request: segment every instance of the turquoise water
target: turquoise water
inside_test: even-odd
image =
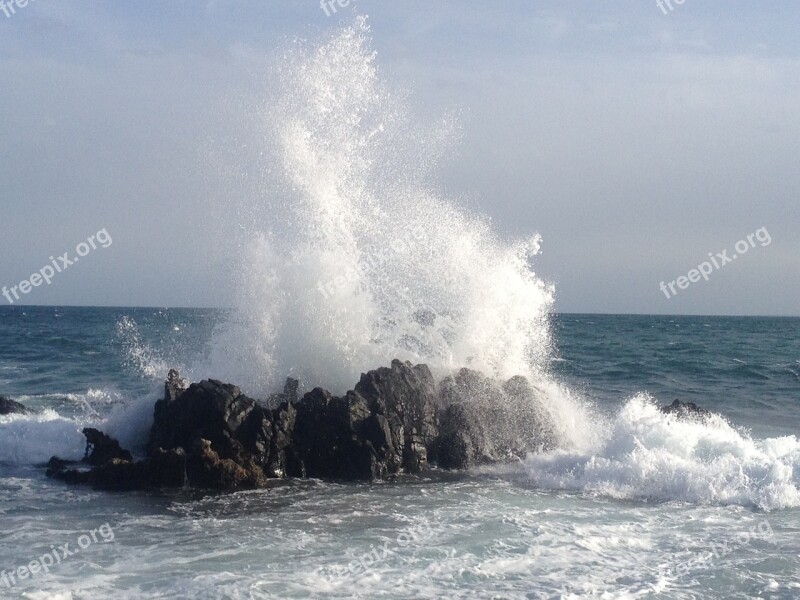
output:
[[[176,365],[191,373],[222,314],[212,310],[6,307],[0,310],[0,392],[46,412],[38,417],[0,417],[0,567],[8,573],[63,544],[79,550],[44,572],[9,585],[0,578],[0,597],[53,598],[415,598],[800,598],[800,449],[796,436],[799,424],[800,319],[567,315],[552,318],[557,349],[550,367],[556,379],[595,416],[597,440],[524,462],[462,474],[439,474],[387,483],[342,485],[312,481],[277,482],[267,490],[220,496],[188,492],[109,494],[50,482],[37,465],[52,453],[82,455],[81,426],[98,422],[132,444],[147,432],[147,420],[167,368]],[[729,421],[691,426],[669,421],[652,408],[678,397],[721,412]],[[113,532],[113,541],[97,536],[84,550],[78,540],[105,525]]]

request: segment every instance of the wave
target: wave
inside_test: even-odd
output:
[[[81,432],[82,425],[79,421],[61,416],[53,410],[47,409],[34,415],[23,415],[15,414],[0,416],[0,464],[38,464],[45,463],[54,455],[70,460],[82,459],[85,440]]]
[[[67,460],[78,460],[83,457],[86,441],[82,431],[86,427],[98,428],[119,440],[123,446],[130,449],[135,453],[144,451],[152,423],[154,402],[161,394],[161,384],[154,385],[151,392],[127,399],[116,389],[90,389],[86,393],[48,394],[32,396],[19,396],[15,399],[38,412],[30,414],[13,414],[0,416],[0,464],[27,465],[37,465],[45,463],[54,455]]]
[[[87,397],[85,410],[68,419],[49,409],[37,415],[0,417],[0,461],[38,463],[54,455],[80,459],[83,443],[80,428],[95,423],[135,452],[146,440],[158,387],[169,367],[178,367],[192,380],[211,377],[236,383],[252,396],[263,398],[282,388],[286,376],[298,377],[306,388],[321,386],[339,394],[352,387],[362,372],[398,359],[427,364],[439,378],[466,366],[502,380],[523,374],[543,390],[559,435],[560,450],[527,458],[524,473],[536,486],[626,499],[748,505],[769,509],[800,505],[799,478],[800,446],[795,436],[757,440],[717,416],[704,423],[680,421],[660,413],[648,395],[631,398],[613,419],[601,418],[587,401],[551,376],[554,353],[550,317],[555,288],[537,276],[532,266],[543,242],[536,233],[522,239],[503,239],[485,216],[473,214],[439,192],[430,177],[458,134],[458,120],[446,114],[433,125],[415,119],[404,100],[405,93],[390,87],[381,79],[366,19],[360,18],[319,45],[288,52],[290,66],[283,71],[283,94],[266,112],[262,169],[273,175],[280,197],[266,192],[259,198],[226,198],[219,208],[221,220],[230,221],[232,213],[246,216],[238,226],[245,238],[231,273],[230,289],[235,290],[234,309],[215,328],[207,350],[191,365],[172,364],[146,342],[133,318],[120,319],[116,332],[126,348],[128,362],[154,383],[152,393],[127,402],[117,397],[97,412],[98,398]],[[742,363],[732,370],[750,379],[767,376]],[[684,360],[673,370],[708,369]]]
[[[532,455],[524,463],[525,476],[537,487],[555,490],[568,490],[620,499],[687,502],[699,504],[740,505],[769,510],[800,506],[800,440],[794,436],[755,440],[745,431],[731,426],[722,416],[714,415],[704,422],[677,419],[661,413],[651,397],[643,394],[630,399],[610,423],[598,426],[599,431],[605,430],[602,440],[593,448],[583,451],[560,450],[547,455]]]

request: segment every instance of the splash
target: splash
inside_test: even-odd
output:
[[[659,411],[652,398],[643,393],[629,400],[613,421],[602,428],[605,436],[585,451],[563,450],[547,455],[530,456],[525,466],[526,475],[540,488],[566,490],[621,499],[689,502],[698,504],[754,506],[766,510],[800,506],[800,440],[793,436],[755,440],[745,431],[734,428],[721,416],[713,415],[706,421],[682,421]]]
[[[426,363],[440,376],[464,365],[500,379],[520,374],[539,380],[545,375],[552,344],[548,317],[554,289],[536,276],[530,262],[540,249],[540,236],[508,242],[497,236],[488,219],[470,213],[438,193],[430,181],[437,164],[457,136],[458,126],[452,115],[443,116],[434,126],[416,123],[401,94],[390,89],[380,77],[366,19],[362,18],[316,48],[299,48],[284,79],[282,99],[268,109],[266,139],[276,143],[266,159],[277,165],[283,197],[266,194],[247,214],[255,214],[236,268],[234,312],[214,333],[207,365],[201,370],[221,379],[236,381],[253,394],[262,396],[281,388],[287,375],[298,377],[307,388],[320,385],[340,394],[350,387],[365,370],[388,364],[393,358]]]
[[[147,378],[156,381],[161,380],[168,371],[170,366],[151,345],[147,344],[142,338],[139,326],[131,316],[124,316],[116,323],[116,335],[123,348],[125,358],[123,363]]]

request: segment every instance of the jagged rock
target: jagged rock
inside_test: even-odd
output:
[[[547,403],[547,396],[545,391],[535,386],[524,377],[516,375],[503,384],[502,389],[505,396],[505,406],[508,413],[510,426],[506,432],[506,437],[510,439],[509,444],[511,448],[522,448],[527,452],[535,451],[540,452],[551,450],[557,445],[557,428],[552,416],[546,407]]]
[[[223,459],[212,449],[210,441],[200,439],[188,454],[181,448],[169,450],[158,449],[147,459],[137,462],[114,458],[90,470],[73,469],[67,468],[68,463],[55,458],[49,463],[48,476],[73,484],[88,484],[105,490],[125,490],[178,487],[188,486],[197,488],[225,490],[251,489],[266,486],[266,478],[260,466],[246,459],[244,466],[230,459]]]
[[[58,473],[66,470],[71,463],[68,461],[59,458],[55,456],[50,458],[47,464],[47,468],[46,475],[49,477],[54,477]]]
[[[536,389],[523,377],[515,377],[502,385],[476,371],[464,368],[454,377],[445,378],[440,386],[441,403],[443,407],[438,414],[441,434],[434,445],[434,455],[438,464],[443,468],[456,469],[468,468],[472,466],[524,458],[528,453],[550,448],[555,442],[555,426],[542,401],[543,393]]]
[[[305,469],[292,444],[297,413],[295,406],[289,402],[285,402],[272,412],[272,420],[271,427],[272,435],[269,455],[265,470],[268,477],[281,478],[289,476],[306,477]]]
[[[285,403],[295,403],[298,399],[298,392],[300,381],[294,378],[288,377],[285,383],[283,393],[272,394],[268,397],[268,401],[267,403],[270,408],[278,406]]]
[[[264,409],[253,399],[242,394],[238,387],[215,380],[204,380],[172,395],[169,381],[165,398],[156,403],[149,447],[150,452],[156,449],[192,448],[199,439],[209,440],[215,450],[223,459],[236,459],[249,454],[262,465],[267,463],[271,439],[271,427],[265,423],[267,416]]]
[[[478,463],[486,461],[489,453],[485,446],[486,437],[483,432],[483,428],[476,424],[471,426],[469,419],[468,411],[463,404],[453,404],[444,409],[439,416],[441,435],[436,441],[436,447],[433,454],[438,465],[445,469],[463,469]]]
[[[393,444],[387,420],[383,415],[372,413],[366,399],[352,391],[342,398],[334,397],[326,390],[317,388],[307,394],[295,405],[296,417],[291,447],[302,465],[302,472],[309,477],[341,479],[377,479],[396,473],[400,465],[400,452]]]
[[[69,464],[54,457],[50,460],[47,476],[64,481],[69,484],[84,484],[91,485],[99,489],[122,491],[155,488],[181,487],[187,484],[186,475],[186,459],[183,449],[169,451],[158,451],[148,459],[137,462],[114,458],[90,470],[75,468],[68,468]]]
[[[174,369],[170,369],[168,373],[167,379],[165,382],[165,399],[167,403],[174,401],[181,394],[187,389],[188,383],[185,379],[181,378],[179,372]]]
[[[221,458],[217,452],[212,448],[212,443],[205,439],[200,439],[195,443],[191,453],[187,458],[186,469],[188,483],[194,487],[223,490],[255,489],[266,485],[266,477],[262,468],[253,461],[245,458],[240,464],[231,459]]]
[[[384,417],[390,430],[390,443],[386,443],[387,471],[394,473],[402,469],[410,473],[419,472],[427,466],[428,460],[427,448],[432,446],[438,435],[436,408],[437,400],[435,382],[427,365],[413,366],[409,363],[393,360],[390,368],[380,368],[362,375],[354,391],[367,400],[372,411]]]
[[[119,459],[132,462],[133,458],[130,452],[122,448],[118,441],[95,429],[91,428],[84,428],[83,433],[87,441],[83,462],[96,466],[101,465],[113,459]]]
[[[389,366],[364,373],[354,388],[339,398],[319,387],[297,399],[298,380],[289,378],[282,393],[271,396],[265,405],[243,394],[238,387],[211,379],[188,385],[174,369],[169,372],[163,399],[156,402],[147,458],[137,462],[114,440],[94,429],[86,429],[88,470],[53,458],[48,466],[48,475],[72,483],[86,483],[100,488],[120,490],[186,486],[225,490],[265,487],[268,478],[301,477],[352,480],[369,480],[422,471],[430,465],[460,469],[475,465],[524,457],[529,452],[549,447],[555,438],[555,428],[543,403],[544,393],[521,377],[501,384],[467,368],[444,380],[438,389],[428,367],[395,360]]]
[[[20,403],[0,395],[0,415],[17,414],[31,414],[35,412]]]
[[[710,416],[711,412],[699,406],[692,402],[683,402],[677,399],[675,399],[671,405],[663,406],[659,409],[662,413],[675,415],[678,419],[686,419],[695,418],[704,419]]]

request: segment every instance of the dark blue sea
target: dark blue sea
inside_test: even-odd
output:
[[[106,429],[135,451],[140,450],[168,368],[175,366],[193,378],[203,376],[203,356],[225,312],[206,309],[0,307],[0,393],[35,409],[37,414],[0,416],[0,564],[1,598],[416,598],[799,598],[800,582],[800,319],[785,318],[561,314],[550,319],[554,345],[548,367],[550,393],[559,397],[561,417],[586,438],[523,462],[448,476],[438,474],[392,482],[347,485],[310,481],[283,482],[261,491],[209,496],[197,492],[105,493],[48,480],[41,465],[52,455],[80,459],[84,448],[80,429],[88,423]],[[707,424],[678,422],[656,410],[676,398],[696,403],[720,415]],[[21,578],[17,569],[67,543],[74,552],[41,572]]]

